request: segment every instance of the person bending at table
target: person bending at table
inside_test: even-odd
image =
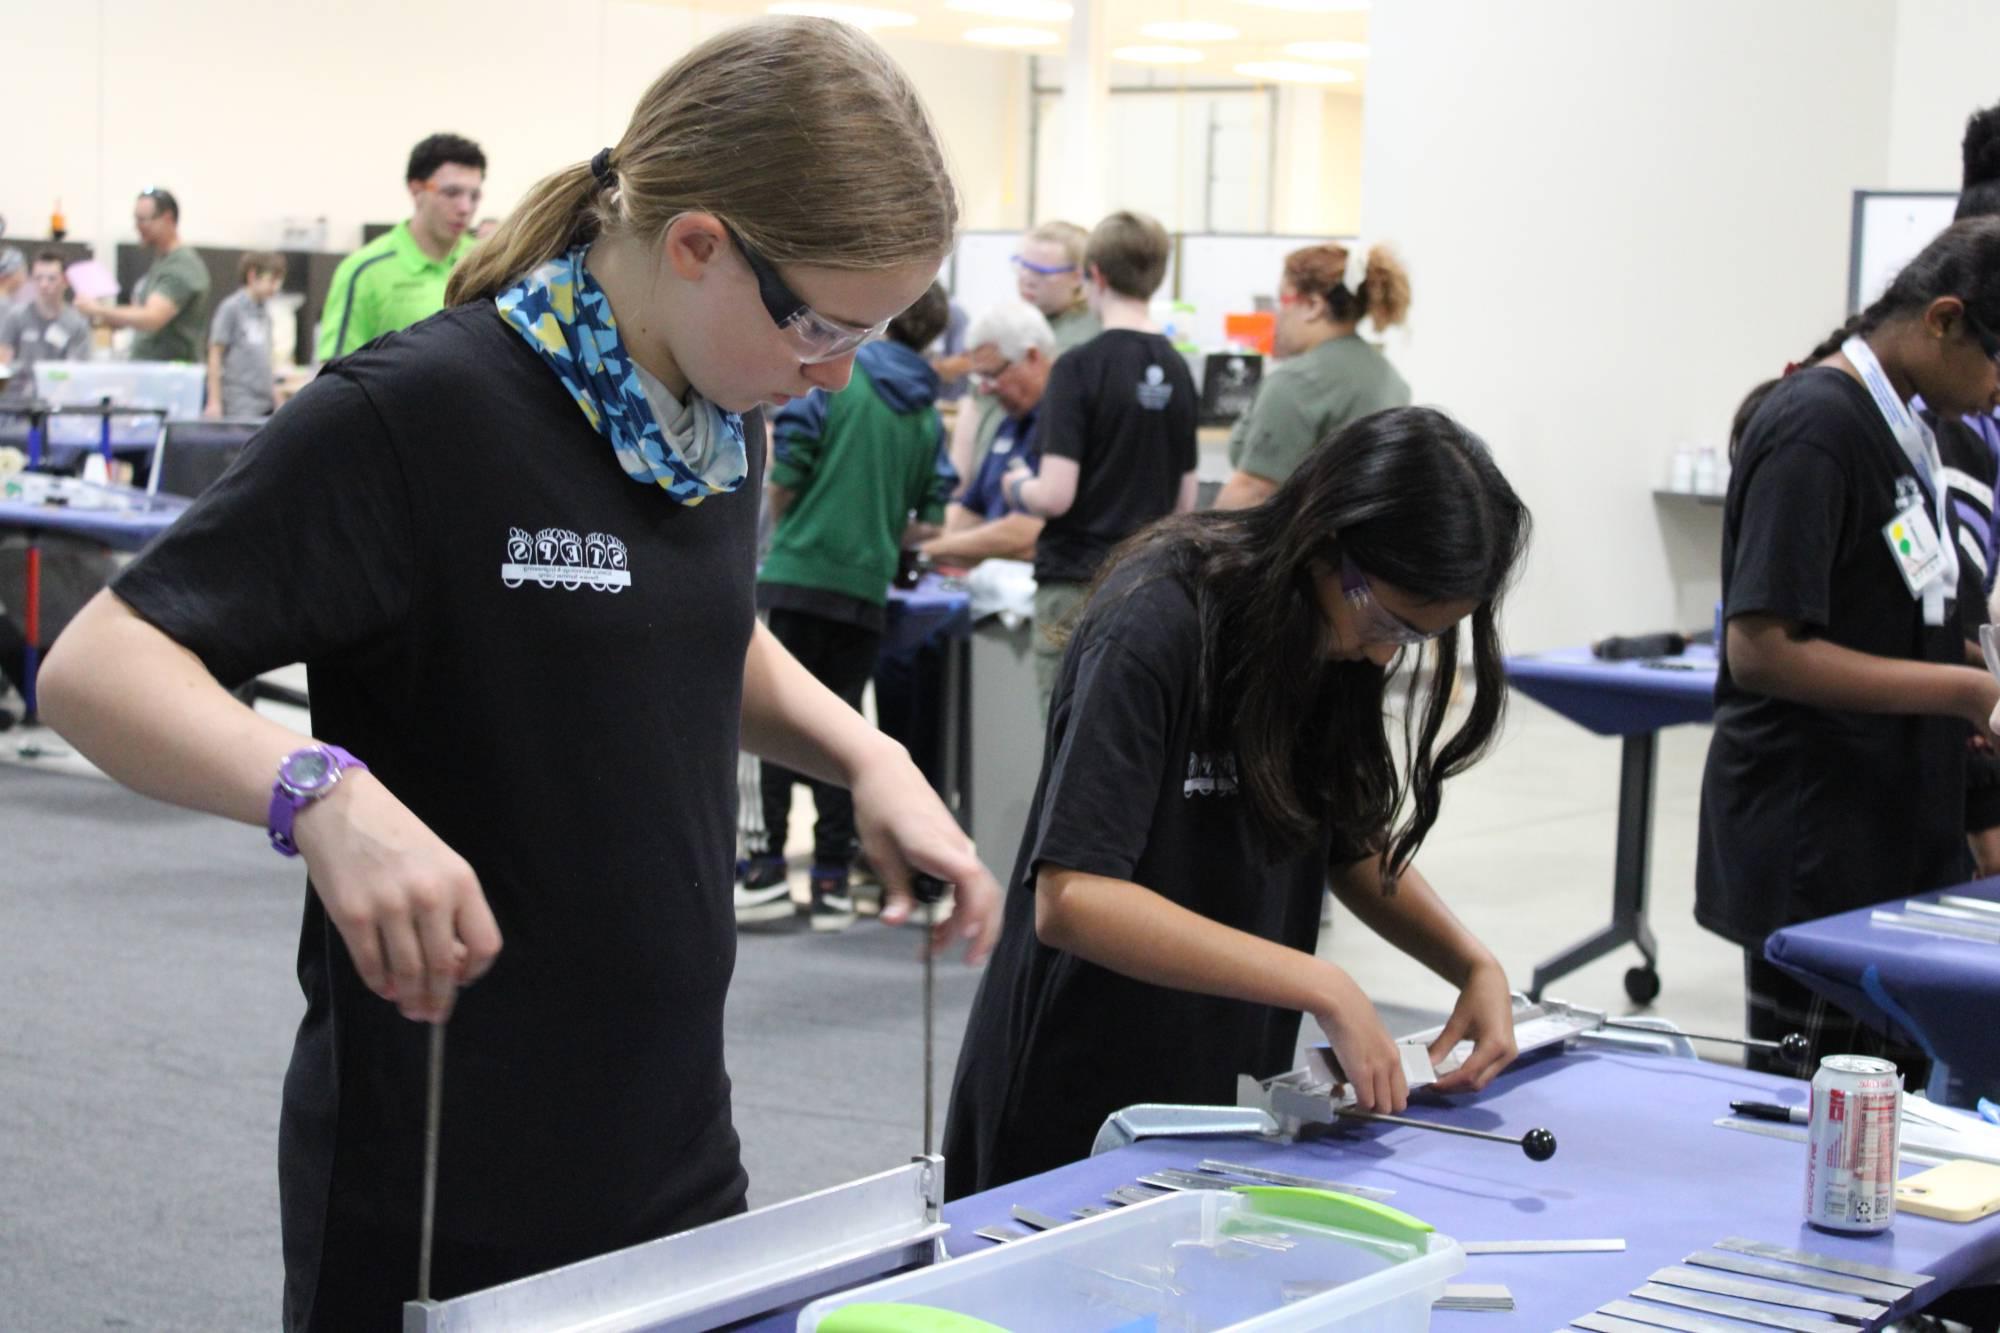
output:
[[[973,1004],[943,1142],[953,1196],[986,1189],[1085,1156],[1103,1119],[1136,1102],[1235,1104],[1238,1075],[1270,1076],[1293,1066],[1301,1014],[1314,1016],[1365,1109],[1400,1111],[1408,1095],[1395,1044],[1367,998],[1342,968],[1314,954],[1327,884],[1369,927],[1459,988],[1459,998],[1432,1052],[1439,1059],[1463,1038],[1475,1043],[1469,1059],[1437,1085],[1442,1091],[1482,1089],[1515,1055],[1509,985],[1499,962],[1455,919],[1412,862],[1438,814],[1442,782],[1471,766],[1497,732],[1506,697],[1496,613],[1528,539],[1529,516],[1477,437],[1438,411],[1404,408],[1372,415],[1323,444],[1262,507],[1168,518],[1122,545],[1091,593],[1060,663],[1045,754],[994,957]],[[1442,737],[1468,617],[1477,690],[1464,724]],[[1387,723],[1390,674],[1428,657],[1429,676],[1410,671],[1400,765]]]
[[[2000,218],[1955,222],[1902,270],[1881,297],[1814,348],[1795,370],[1752,391],[1735,416],[1721,568],[1725,619],[1714,728],[1703,777],[1696,876],[1696,920],[1744,948],[1748,1034],[1771,1040],[1802,1031],[1817,1054],[1880,1051],[1915,1063],[1764,960],[1765,937],[1783,926],[1960,882],[1970,870],[1963,830],[1967,744],[1987,732],[2000,688],[1986,671],[1967,665],[1963,632],[1953,612],[1959,550],[1931,422],[1907,405],[1919,394],[1938,420],[1995,408],[2000,393]],[[1753,1052],[1757,1065],[1790,1073]]]

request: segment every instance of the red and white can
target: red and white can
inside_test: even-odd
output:
[[[1889,1229],[1894,1219],[1899,1154],[1902,1077],[1895,1065],[1886,1059],[1853,1055],[1824,1056],[1811,1085],[1804,1219],[1815,1227],[1837,1231],[1871,1233]]]

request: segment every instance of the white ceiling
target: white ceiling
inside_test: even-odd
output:
[[[1156,83],[1236,81],[1235,66],[1248,61],[1296,61],[1283,48],[1297,42],[1367,43],[1366,0],[1277,0],[1282,3],[1318,7],[1318,11],[1275,8],[1242,0],[1094,0],[1105,7],[1106,49],[1136,46],[1183,45],[1202,53],[1200,62],[1153,66],[1114,61],[1114,79],[1153,70]],[[853,4],[915,16],[914,24],[873,29],[878,36],[965,45],[968,30],[997,27],[1033,29],[1055,35],[1056,44],[1021,48],[1024,52],[1061,58],[1067,38],[1067,20],[1006,17],[951,8],[949,0],[851,0]],[[1165,42],[1142,31],[1147,25],[1165,21],[1225,24],[1239,32],[1234,39]],[[1358,94],[1366,88],[1367,60],[1350,58],[1311,60],[1312,65],[1351,72],[1354,81],[1324,85],[1329,93]],[[764,12],[770,0],[697,0],[697,8],[748,15]],[[1003,8],[1016,3],[1047,7],[1053,0],[956,0],[960,3]]]

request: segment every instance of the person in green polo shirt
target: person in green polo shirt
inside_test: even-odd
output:
[[[439,133],[420,141],[411,152],[405,177],[413,203],[412,217],[345,258],[335,271],[316,335],[316,359],[323,362],[346,354],[383,335],[409,326],[444,309],[446,284],[453,268],[476,243],[469,228],[481,201],[486,159],[478,144],[459,135]]]
[[[134,329],[129,359],[136,361],[201,361],[212,278],[200,254],[180,239],[178,202],[170,191],[150,187],[135,198],[134,225],[143,245],[156,257],[146,273],[133,288],[133,302],[127,306],[80,299],[75,305],[79,312],[104,326]]]
[[[1293,473],[1311,450],[1355,420],[1381,410],[1410,404],[1410,388],[1379,348],[1359,335],[1360,321],[1370,319],[1379,332],[1403,321],[1411,298],[1408,276],[1392,253],[1382,246],[1371,248],[1360,283],[1347,286],[1348,251],[1339,244],[1308,246],[1287,255],[1281,278],[1275,336],[1276,365],[1266,375],[1248,412],[1236,422],[1228,445],[1232,473],[1214,502],[1215,509],[1246,508],[1263,502]]]

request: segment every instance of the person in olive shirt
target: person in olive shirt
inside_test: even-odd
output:
[[[130,305],[112,305],[89,300],[76,302],[78,311],[109,327],[135,330],[129,358],[136,361],[200,361],[202,354],[211,281],[205,262],[179,235],[179,206],[171,191],[150,187],[135,198],[134,224],[143,245],[155,255],[153,263],[134,288]]]
[[[317,330],[316,358],[323,362],[348,353],[385,334],[407,327],[444,309],[446,284],[453,269],[476,244],[470,225],[482,199],[486,158],[477,143],[457,135],[440,133],[427,137],[412,148],[405,177],[413,205],[412,216],[345,258],[335,271]]]
[[[1278,361],[1264,380],[1249,411],[1235,424],[1228,447],[1232,473],[1215,500],[1215,509],[1242,508],[1262,503],[1294,472],[1309,451],[1355,420],[1374,412],[1411,403],[1410,388],[1378,348],[1359,336],[1358,325],[1370,318],[1379,332],[1403,321],[1411,299],[1408,278],[1397,259],[1381,245],[1370,250],[1361,282],[1352,289],[1344,281],[1350,253],[1341,245],[1327,244],[1302,248],[1287,256],[1281,278],[1275,336]]]

